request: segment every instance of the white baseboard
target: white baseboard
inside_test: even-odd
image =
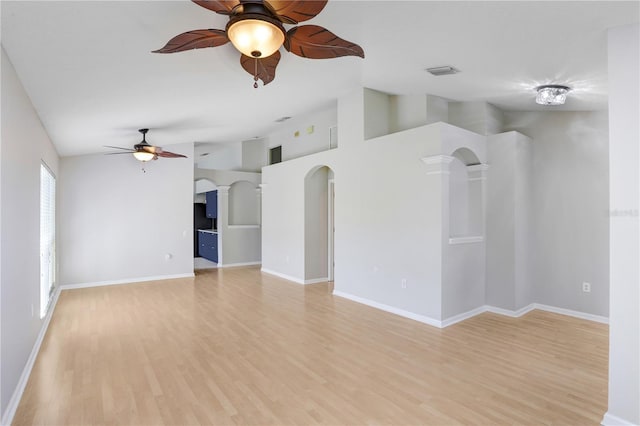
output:
[[[486,312],[490,312],[498,314],[515,318],[519,317],[535,309],[535,304],[532,303],[516,311],[506,309],[488,305],[484,306]]]
[[[261,267],[261,272],[263,272],[272,275],[300,284],[305,284],[304,280],[291,276],[274,271],[268,269],[262,268]]]
[[[608,411],[604,416],[601,422],[601,425],[606,426],[637,426],[637,423],[633,423],[631,422],[611,414]]]
[[[485,312],[489,312],[514,318],[520,317],[533,310],[537,309],[549,312],[575,317],[581,319],[593,321],[608,324],[608,318],[591,314],[566,309],[562,308],[558,308],[542,304],[532,303],[515,311],[488,305],[484,305],[466,312],[441,320],[431,318],[417,314],[398,308],[340,291],[334,290],[333,294],[359,303],[421,322],[433,326],[440,328],[444,328],[454,324],[468,319]]]
[[[440,328],[442,328],[442,322],[434,319],[384,304],[339,291],[334,290],[332,295],[337,296],[359,303],[398,315],[404,317],[418,321],[422,323]]]
[[[570,316],[578,318],[597,322],[607,324],[609,324],[609,319],[606,317],[591,314],[562,308],[555,307],[547,305],[535,303],[535,309],[537,309],[554,313]]]
[[[42,343],[55,309],[61,290],[59,286],[55,291],[48,311],[45,317],[39,333],[14,391],[2,416],[1,421],[1,425],[11,425],[29,378],[34,365]]]
[[[328,277],[326,277],[322,278],[310,279],[304,281],[304,284],[313,284],[325,282],[328,282]]]
[[[66,290],[84,288],[113,285],[117,285],[134,283],[161,280],[185,278],[191,278],[195,277],[195,273],[187,273],[183,274],[179,274],[156,276],[132,278],[115,280],[83,283],[60,285],[61,290]]]
[[[239,263],[223,264],[218,264],[218,267],[224,267],[222,268],[231,267],[250,266],[261,265],[261,261],[256,261],[252,262],[243,262]]]
[[[487,311],[486,306],[482,306],[471,310],[445,319],[440,322],[440,327],[443,328],[465,320],[473,317]]]

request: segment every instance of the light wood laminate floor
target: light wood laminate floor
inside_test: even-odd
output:
[[[456,424],[597,425],[606,411],[608,326],[537,310],[517,319],[486,313],[442,330],[333,296],[329,283],[303,286],[261,273],[257,268],[203,270],[194,278],[63,291],[13,423],[18,424],[88,425],[93,424],[179,425],[194,424],[341,424],[451,425]]]

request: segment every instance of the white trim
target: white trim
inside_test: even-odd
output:
[[[434,319],[384,304],[363,298],[339,291],[334,290],[333,295],[372,307],[407,318],[435,327],[442,328],[442,322]]]
[[[482,172],[487,171],[490,167],[488,164],[484,163],[479,163],[481,164],[468,165],[466,168],[468,172]]]
[[[455,157],[444,155],[433,155],[435,156],[424,157],[420,159],[426,164],[429,165],[447,165],[453,161]]]
[[[547,305],[535,303],[535,309],[546,311],[559,314],[575,317],[581,319],[588,320],[605,324],[609,324],[609,319],[606,317],[562,308],[555,307]]]
[[[5,411],[2,416],[1,425],[10,425],[16,412],[34,365],[42,343],[47,330],[61,292],[61,288],[59,286],[55,291],[53,296],[47,313],[43,320],[41,328],[28,359]]]
[[[535,304],[533,303],[526,306],[515,311],[488,305],[485,305],[485,311],[505,316],[516,318],[521,316],[535,309],[536,309]]]
[[[314,284],[318,283],[327,282],[329,281],[328,277],[323,277],[325,278],[320,278],[304,280],[304,284]]]
[[[268,269],[262,268],[261,267],[261,272],[276,276],[280,278],[300,284],[305,284],[304,280],[288,275],[273,271]]]
[[[183,274],[167,275],[158,276],[142,277],[116,280],[82,283],[61,285],[61,290],[65,290],[94,287],[112,285],[117,285],[134,283],[152,281],[172,279],[185,278],[191,278],[195,277],[195,273],[187,273]]]
[[[601,425],[606,426],[636,426],[637,424],[631,422],[611,414],[608,412],[606,413],[605,413],[601,422]]]
[[[261,265],[261,261],[254,261],[250,262],[244,262],[228,264],[218,264],[218,267],[222,267],[224,268],[229,267],[233,267],[250,266]]]
[[[444,328],[454,324],[460,322],[478,315],[487,311],[486,306],[483,306],[476,308],[466,312],[452,316],[441,321],[440,320],[441,326],[439,327]]]
[[[477,243],[485,241],[483,236],[467,236],[465,237],[455,237],[449,238],[449,245],[466,244]]]
[[[227,225],[227,229],[241,229],[248,228],[246,229],[260,228],[260,225],[258,224],[250,224],[248,225]]]

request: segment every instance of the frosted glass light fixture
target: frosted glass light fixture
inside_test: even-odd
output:
[[[570,90],[570,88],[566,86],[558,85],[544,85],[536,88],[537,92],[536,101],[537,104],[546,105],[561,105],[565,103],[567,94]]]
[[[133,153],[133,156],[139,161],[143,162],[147,162],[154,159],[155,155],[155,154],[150,152],[144,151],[137,151]]]
[[[236,49],[246,56],[256,58],[265,58],[270,56],[281,47],[285,40],[285,32],[280,23],[276,20],[265,16],[257,15],[248,15],[245,17],[235,18],[230,21],[227,27],[227,35],[230,40]],[[248,18],[258,18],[256,19],[246,19]]]

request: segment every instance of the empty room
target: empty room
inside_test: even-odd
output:
[[[640,1],[402,1],[379,0],[1,1],[0,253],[0,412],[2,425],[308,425],[398,424],[403,425],[640,425],[640,149]]]

